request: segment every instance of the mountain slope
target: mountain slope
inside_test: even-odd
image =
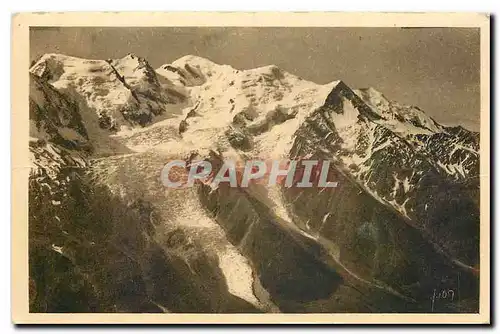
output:
[[[170,105],[185,99],[182,93],[162,86],[155,72],[145,60],[130,54],[121,59],[97,60],[89,60],[57,54],[45,54],[29,69],[32,74],[50,83],[58,90],[78,101],[83,102],[98,115],[100,127],[114,131],[137,124],[143,126],[152,122],[154,117],[167,112],[171,112]]]

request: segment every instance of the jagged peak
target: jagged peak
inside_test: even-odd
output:
[[[132,53],[128,53],[128,54],[121,58],[113,59],[114,58],[109,58],[105,60],[101,59],[90,59],[73,56],[64,54],[56,53],[46,53],[37,59],[30,68],[33,68],[40,64],[49,62],[62,63],[70,62],[93,63],[107,62],[108,63],[129,61],[133,60],[137,62],[141,62],[148,63],[146,59],[142,57],[136,55]]]
[[[342,83],[343,84],[344,84],[342,80],[336,80],[332,81],[326,84],[326,86],[331,86],[333,88]]]
[[[185,86],[198,86],[204,84],[208,78],[214,75],[224,73],[237,71],[228,65],[223,65],[217,64],[210,60],[205,58],[193,55],[186,55],[170,63],[165,64],[156,69],[157,73],[175,83]]]
[[[56,53],[46,53],[37,59],[35,63],[33,64],[32,68],[38,64],[42,63],[46,63],[48,61],[59,62],[63,63],[66,62],[79,62],[90,63],[101,62],[104,60],[96,59],[90,59],[73,56],[64,54]]]
[[[128,54],[124,57],[122,58],[130,58],[132,59],[139,58],[138,56],[133,53],[126,53]]]
[[[304,79],[294,74],[289,72],[278,66],[274,64],[270,64],[272,65],[267,65],[251,69],[246,70],[242,71],[253,75],[265,76],[269,78],[281,80],[285,80],[291,83],[300,82],[300,81],[307,82],[311,82]]]
[[[365,92],[370,94],[373,95],[379,96],[383,96],[383,94],[381,92],[370,86],[371,87],[364,88],[360,88],[359,91]]]
[[[58,59],[62,60],[69,59],[82,60],[86,60],[86,59],[68,55],[57,53],[44,53],[39,59],[38,57],[37,63],[40,62],[46,61],[48,59]]]
[[[29,72],[39,77],[46,77],[51,80],[55,80],[69,68],[72,68],[73,73],[77,68],[82,70],[105,64],[105,60],[88,59],[56,53],[46,53],[37,60],[31,67]]]
[[[144,63],[148,64],[148,61],[143,57],[137,55],[133,53],[129,53],[124,56],[124,57],[116,59],[115,60],[115,61],[122,62],[131,62]],[[108,61],[109,63],[109,60]]]
[[[372,120],[376,120],[382,118],[378,114],[371,109],[363,100],[360,96],[343,81],[342,80],[338,80],[333,88],[332,88],[325,101],[325,106],[332,108],[333,111],[339,114],[343,114],[344,112],[343,104],[344,99],[349,100],[354,107],[359,110],[359,114],[368,119]]]
[[[253,69],[253,71],[264,72],[272,72],[270,73],[279,72],[285,72],[285,71],[276,65],[272,64],[268,65],[267,65],[259,67]]]
[[[200,69],[207,68],[211,68],[215,66],[222,66],[206,58],[194,55],[186,55],[180,58],[179,58],[171,63],[171,65],[179,67],[183,67],[187,64],[191,66],[196,66],[200,68]]]
[[[390,100],[381,92],[372,87],[367,87],[369,88],[362,88],[354,90],[354,92],[364,100],[376,105],[377,104],[382,103],[386,104],[390,102]]]

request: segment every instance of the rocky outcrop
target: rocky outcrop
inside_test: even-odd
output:
[[[31,67],[30,72],[35,76],[49,83],[58,91],[85,105],[99,116],[99,125],[104,129],[115,131],[119,130],[123,127],[144,126],[151,123],[155,116],[175,112],[174,104],[183,102],[185,98],[184,94],[169,83],[162,84],[154,71],[145,59],[130,54],[121,59],[97,60],[89,60],[57,54],[47,54],[42,57]]]
[[[122,197],[113,194],[108,187],[86,172],[86,165],[75,165],[75,159],[67,152],[40,142],[32,147],[40,166],[30,179],[29,203],[30,265],[30,277],[32,284],[30,295],[30,312],[242,312],[258,312],[259,308],[229,293],[224,275],[219,267],[217,254],[207,252],[181,229],[175,227],[166,232],[160,227],[168,223],[150,202],[132,194]],[[43,162],[41,156],[54,163]]]

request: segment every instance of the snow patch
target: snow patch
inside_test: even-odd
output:
[[[253,293],[253,273],[247,259],[240,254],[232,247],[228,245],[223,251],[218,253],[219,259],[219,266],[225,277],[229,293],[230,293],[243,299],[258,307],[260,306],[260,303]]]

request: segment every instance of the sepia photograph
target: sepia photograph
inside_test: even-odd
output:
[[[312,14],[278,14],[284,21],[272,21],[272,14],[127,14],[67,14],[20,15],[13,20],[13,256],[22,265],[13,269],[13,305],[20,323],[79,323],[120,322],[189,323],[195,322],[443,323],[489,323],[489,65],[489,17],[481,14]]]

